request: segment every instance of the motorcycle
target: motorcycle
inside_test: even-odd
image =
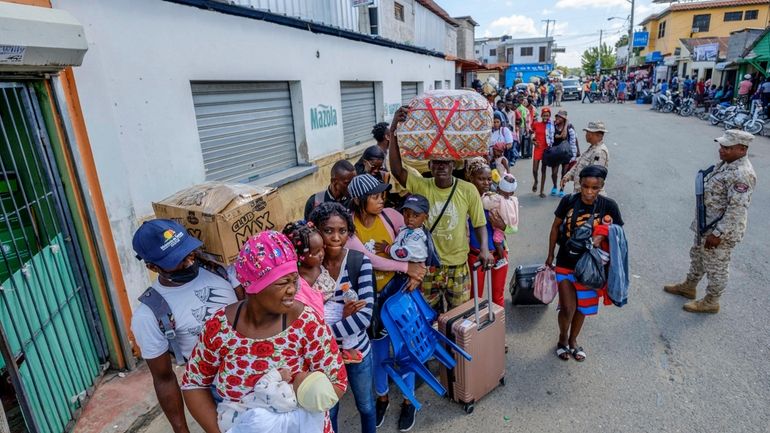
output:
[[[689,117],[694,113],[695,109],[695,100],[691,97],[686,97],[681,99],[681,106],[679,110],[679,114],[684,117]]]
[[[680,93],[675,91],[669,97],[668,95],[668,100],[665,104],[662,111],[668,113],[674,113],[681,114],[681,109],[683,105],[683,99]]]
[[[666,113],[670,113],[674,108],[674,102],[672,98],[672,95],[670,91],[667,91],[658,96],[657,107],[658,111]]]
[[[727,117],[732,117],[739,107],[733,106],[727,102],[723,102],[713,107],[709,116],[709,120],[710,124],[715,126],[724,121]]]
[[[760,118],[762,111],[762,104],[758,101],[753,101],[751,111],[741,110],[737,111],[735,115],[724,120],[724,129],[742,129],[745,131],[755,135],[761,131],[764,127],[764,120]]]

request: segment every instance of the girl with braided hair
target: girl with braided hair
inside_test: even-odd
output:
[[[324,257],[324,242],[319,232],[311,222],[298,221],[287,224],[282,232],[290,241],[296,252],[298,259],[298,274],[306,284],[301,284],[295,299],[312,308],[323,321],[324,318],[324,302],[333,295],[336,284],[329,274],[321,264]]]

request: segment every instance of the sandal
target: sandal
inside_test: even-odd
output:
[[[571,353],[572,357],[578,362],[583,362],[586,358],[586,354],[583,348],[582,347],[572,348]]]
[[[532,190],[533,193],[537,192],[537,185],[535,185],[537,184],[533,185]]]
[[[568,361],[570,356],[570,350],[569,346],[558,344],[557,346],[556,353],[557,357],[563,361]]]
[[[541,192],[540,192],[539,196],[540,198],[544,198],[546,197],[545,193]]]

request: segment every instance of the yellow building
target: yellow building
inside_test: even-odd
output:
[[[644,55],[656,51],[660,52],[662,56],[671,55],[680,47],[680,38],[729,37],[731,32],[748,28],[767,28],[770,15],[770,0],[732,0],[730,1],[712,1],[671,4],[668,8],[659,13],[650,16],[644,19],[639,25],[649,32],[649,45],[640,53]]]

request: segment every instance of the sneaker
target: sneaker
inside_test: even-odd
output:
[[[502,259],[497,260],[493,268],[495,269],[499,269],[507,265],[508,263],[508,261],[504,258],[500,258]]]
[[[381,427],[384,421],[385,416],[386,412],[389,407],[389,400],[382,401],[378,398],[376,401],[376,426],[377,428]]]
[[[404,402],[402,405],[401,412],[399,417],[398,424],[399,431],[404,432],[411,430],[415,423],[415,419],[416,411],[414,405]]]

